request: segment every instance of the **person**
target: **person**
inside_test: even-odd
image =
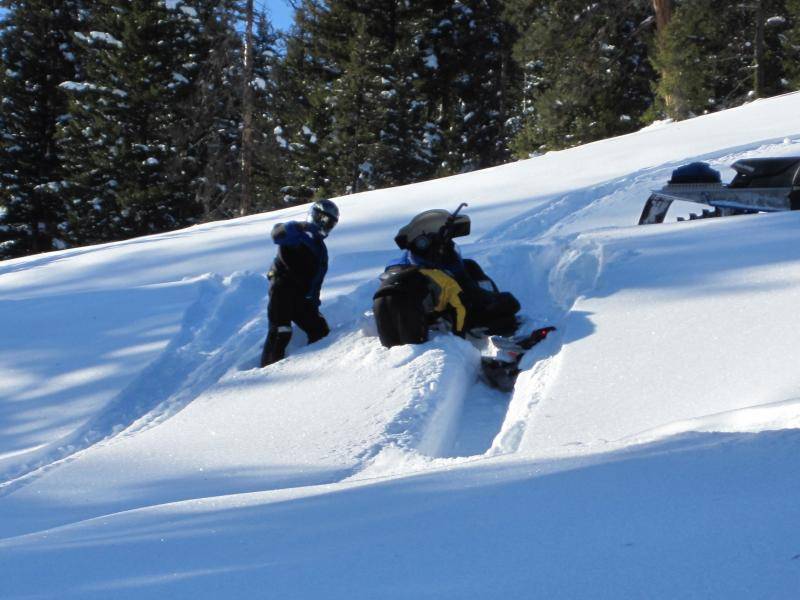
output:
[[[278,251],[268,275],[270,283],[268,311],[268,333],[264,345],[260,362],[261,368],[284,358],[286,349],[292,335],[292,322],[296,323],[307,335],[309,344],[324,338],[330,331],[328,324],[319,310],[321,287],[328,268],[328,256],[325,239],[339,221],[339,209],[331,200],[320,200],[311,205],[306,222],[291,221],[275,225],[271,234],[273,240],[278,246]]]
[[[476,335],[512,335],[519,325],[516,315],[521,305],[510,292],[501,292],[476,261],[462,258],[452,238],[468,235],[470,228],[469,217],[458,214],[464,203],[453,213],[440,209],[429,210],[419,214],[397,234],[394,240],[403,251],[400,258],[390,263],[381,278],[382,282],[373,299],[373,309],[382,343],[386,346],[427,341],[427,328],[442,317],[454,333],[461,335],[468,331]]]

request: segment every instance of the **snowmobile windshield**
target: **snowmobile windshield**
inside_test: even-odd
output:
[[[402,249],[408,249],[412,243],[421,238],[425,238],[429,244],[434,238],[443,234],[446,227],[450,238],[469,236],[471,223],[469,217],[465,215],[457,215],[454,219],[449,211],[442,209],[432,209],[419,214],[412,219],[408,224],[400,229],[395,239],[396,244]],[[422,245],[427,243],[423,240]]]

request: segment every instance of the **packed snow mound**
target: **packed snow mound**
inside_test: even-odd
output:
[[[297,333],[285,361],[263,369],[256,368],[266,328],[266,270],[275,253],[268,234],[275,222],[304,218],[305,206],[117,243],[8,261],[0,266],[0,507],[0,551],[12,597],[57,594],[63,597],[218,597],[266,586],[282,597],[448,597],[518,595],[670,598],[707,590],[712,597],[791,597],[797,587],[796,554],[784,526],[796,520],[800,486],[789,476],[799,443],[798,379],[791,359],[800,342],[797,302],[800,297],[800,213],[756,215],[645,227],[635,226],[645,198],[685,161],[705,160],[724,174],[738,157],[800,155],[800,95],[794,94],[496,168],[410,186],[340,198],[341,222],[329,238],[331,269],[325,283],[322,310],[333,328],[330,337],[308,347]],[[454,207],[468,201],[474,230],[461,249],[522,302],[526,329],[552,323],[558,331],[524,356],[516,389],[509,395],[489,389],[476,377],[480,345],[440,333],[421,346],[382,349],[369,311],[378,273],[397,252],[392,240],[398,228],[423,209]]]

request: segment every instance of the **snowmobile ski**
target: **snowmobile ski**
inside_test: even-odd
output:
[[[523,337],[506,338],[498,336],[490,338],[491,342],[499,351],[497,355],[491,357],[487,356],[481,358],[481,377],[489,385],[507,393],[513,390],[518,375],[520,371],[519,365],[524,353],[546,338],[550,332],[555,331],[555,327],[549,326],[534,330],[529,334]]]

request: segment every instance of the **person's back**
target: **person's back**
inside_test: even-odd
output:
[[[327,323],[319,311],[321,286],[328,269],[328,254],[324,239],[338,222],[339,212],[335,204],[327,199],[312,204],[307,222],[292,221],[278,224],[273,228],[272,238],[279,248],[268,275],[270,282],[270,298],[268,308],[269,329],[262,353],[261,362],[262,367],[282,359],[292,335],[292,322],[296,323],[307,335],[310,344],[326,336],[330,331]]]
[[[270,271],[270,279],[283,278],[289,279],[303,296],[318,301],[322,282],[328,267],[328,253],[321,231],[314,223],[291,221],[286,223],[279,223],[273,227],[271,236],[278,249]]]

